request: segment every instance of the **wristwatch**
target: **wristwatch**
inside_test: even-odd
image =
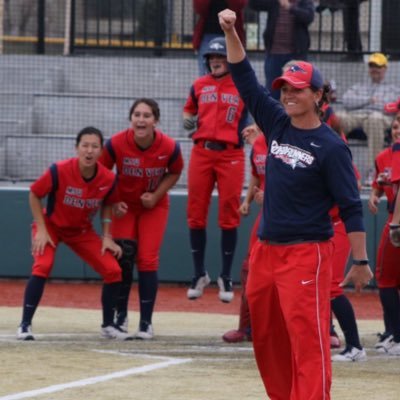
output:
[[[367,265],[369,264],[369,260],[367,259],[360,259],[362,260],[353,259],[352,264],[355,265],[360,266]]]

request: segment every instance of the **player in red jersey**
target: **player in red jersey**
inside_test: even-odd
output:
[[[205,56],[206,64],[210,73],[195,80],[192,86],[184,108],[183,116],[185,129],[192,130],[197,124],[197,128],[192,136],[194,145],[191,153],[188,176],[188,205],[187,216],[190,233],[191,248],[194,265],[194,277],[186,295],[190,299],[197,299],[202,295],[205,287],[211,282],[204,264],[206,241],[206,230],[208,211],[211,197],[215,184],[218,191],[218,223],[221,230],[221,242],[222,270],[217,280],[219,288],[219,299],[224,302],[230,302],[233,298],[231,275],[232,263],[237,240],[237,228],[240,222],[239,208],[244,176],[244,160],[243,141],[240,133],[247,122],[247,112],[230,75],[226,59],[226,46],[224,38],[217,38],[210,41]]]
[[[116,216],[112,220],[111,232],[122,249],[123,254],[119,261],[122,272],[122,287],[117,306],[116,324],[126,331],[128,322],[128,304],[133,275],[133,269],[136,260],[138,272],[138,283],[140,306],[140,321],[136,339],[153,339],[152,316],[158,288],[159,253],[166,227],[169,209],[169,201],[167,193],[179,179],[183,166],[183,161],[179,144],[163,133],[155,128],[160,118],[159,105],[152,99],[142,98],[134,102],[129,113],[131,127],[115,134],[106,144],[100,161],[110,169],[116,164],[118,189],[121,201],[116,208]],[[126,214],[119,218],[121,212]]]
[[[392,145],[378,154],[375,161],[376,172],[368,204],[370,211],[375,215],[378,211],[378,203],[381,196],[386,194],[388,205],[388,217],[382,233],[378,249],[375,277],[377,282],[384,316],[385,332],[379,335],[380,339],[375,346],[377,351],[391,355],[400,355],[400,297],[399,293],[400,283],[400,270],[399,266],[400,248],[393,245],[389,237],[400,227],[400,214],[396,208],[398,202],[398,192],[400,177],[400,101],[394,103],[390,103],[385,106],[385,111],[390,114],[395,114],[391,127]]]
[[[34,340],[31,327],[33,317],[41,299],[46,281],[52,271],[57,245],[63,242],[101,275],[104,281],[102,294],[103,316],[102,335],[109,338],[128,339],[127,335],[115,326],[113,322],[114,311],[121,280],[121,273],[118,263],[114,256],[121,256],[121,248],[113,241],[109,231],[111,219],[111,204],[117,201],[115,189],[115,175],[97,162],[102,150],[103,142],[103,135],[97,128],[87,127],[79,132],[76,139],[77,157],[55,163],[36,181],[30,186],[29,201],[34,220],[32,227],[32,253],[34,260],[32,273],[25,290],[22,321],[17,332],[17,339],[22,340]],[[92,227],[92,220],[99,208],[101,212],[103,235],[101,239]],[[47,207],[43,211],[41,201],[47,195]]]
[[[250,205],[253,200],[261,207],[263,200],[264,186],[265,166],[268,150],[265,138],[255,123],[245,128],[242,134],[245,141],[252,146],[250,157],[251,167],[251,176],[246,196],[240,207],[240,213],[244,216],[249,215],[250,209]],[[248,274],[248,266],[251,249],[257,239],[257,232],[259,225],[261,214],[260,212],[254,224],[252,229],[248,247],[248,253],[242,264],[241,271],[241,290],[242,288],[238,329],[227,331],[222,337],[225,342],[230,343],[234,343],[251,340],[251,335],[250,316],[246,293],[245,293]]]

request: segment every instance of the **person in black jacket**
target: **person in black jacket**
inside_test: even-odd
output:
[[[282,67],[289,61],[293,59],[300,60],[306,60],[310,43],[310,37],[308,29],[314,18],[315,9],[313,0],[249,0],[249,6],[256,11],[268,11],[268,20],[266,29],[263,35],[266,53],[264,69],[265,69],[266,85],[267,88],[275,99],[279,99],[280,91],[272,89],[271,85],[274,79],[280,76],[282,71]]]

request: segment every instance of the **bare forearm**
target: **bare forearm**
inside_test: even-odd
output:
[[[157,188],[154,192],[154,193],[157,197],[158,200],[162,198],[168,191],[170,189],[174,186],[179,179],[180,175],[181,174],[166,174]]]
[[[42,207],[41,199],[38,197],[32,192],[30,192],[29,195],[29,202],[32,215],[34,220],[39,228],[45,228],[45,222]]]
[[[364,260],[368,258],[366,248],[366,237],[365,232],[350,232],[349,234],[348,232],[348,237],[351,244],[352,251],[352,255],[353,259],[360,260]]]

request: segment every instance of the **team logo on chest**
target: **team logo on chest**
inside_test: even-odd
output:
[[[295,167],[305,168],[311,165],[314,161],[314,156],[309,152],[295,146],[287,144],[280,144],[274,140],[271,144],[271,153],[274,158],[282,160],[285,164],[289,165],[293,169],[297,168]]]

